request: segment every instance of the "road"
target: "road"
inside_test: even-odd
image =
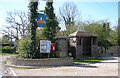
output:
[[[12,73],[9,68],[5,66],[2,62],[5,61],[6,58],[10,56],[6,55],[0,55],[0,78],[3,76],[12,76]]]

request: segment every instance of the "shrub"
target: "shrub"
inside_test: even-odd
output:
[[[2,43],[2,45],[3,47],[8,46],[14,47],[14,42],[10,42],[8,43]]]
[[[9,46],[9,43],[2,43],[2,46]]]
[[[21,40],[19,41],[17,53],[19,53],[19,56],[23,58],[28,58],[28,57],[30,50],[30,39],[27,40],[26,38],[25,40]]]
[[[17,50],[13,47],[5,46],[6,47],[2,47],[2,53],[15,53],[16,51]]]

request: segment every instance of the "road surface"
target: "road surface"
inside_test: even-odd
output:
[[[8,56],[9,58],[9,55],[0,55],[0,78],[3,76],[12,76],[12,73],[9,68],[5,66],[2,62],[5,61]]]

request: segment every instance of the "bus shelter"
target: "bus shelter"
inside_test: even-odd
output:
[[[69,41],[70,47],[70,52],[71,52],[73,57],[75,58],[79,58],[78,59],[82,57],[98,57],[98,36],[97,35],[90,32],[77,31],[69,35],[69,37],[70,43]]]

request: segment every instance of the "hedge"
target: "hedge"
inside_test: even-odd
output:
[[[14,44],[10,43],[2,43],[3,48],[5,46],[12,46],[13,48]]]
[[[11,47],[7,46],[6,47],[2,47],[2,53],[15,53],[16,51],[17,50],[13,47],[9,48]]]
[[[2,43],[2,46],[9,46],[9,43]]]

